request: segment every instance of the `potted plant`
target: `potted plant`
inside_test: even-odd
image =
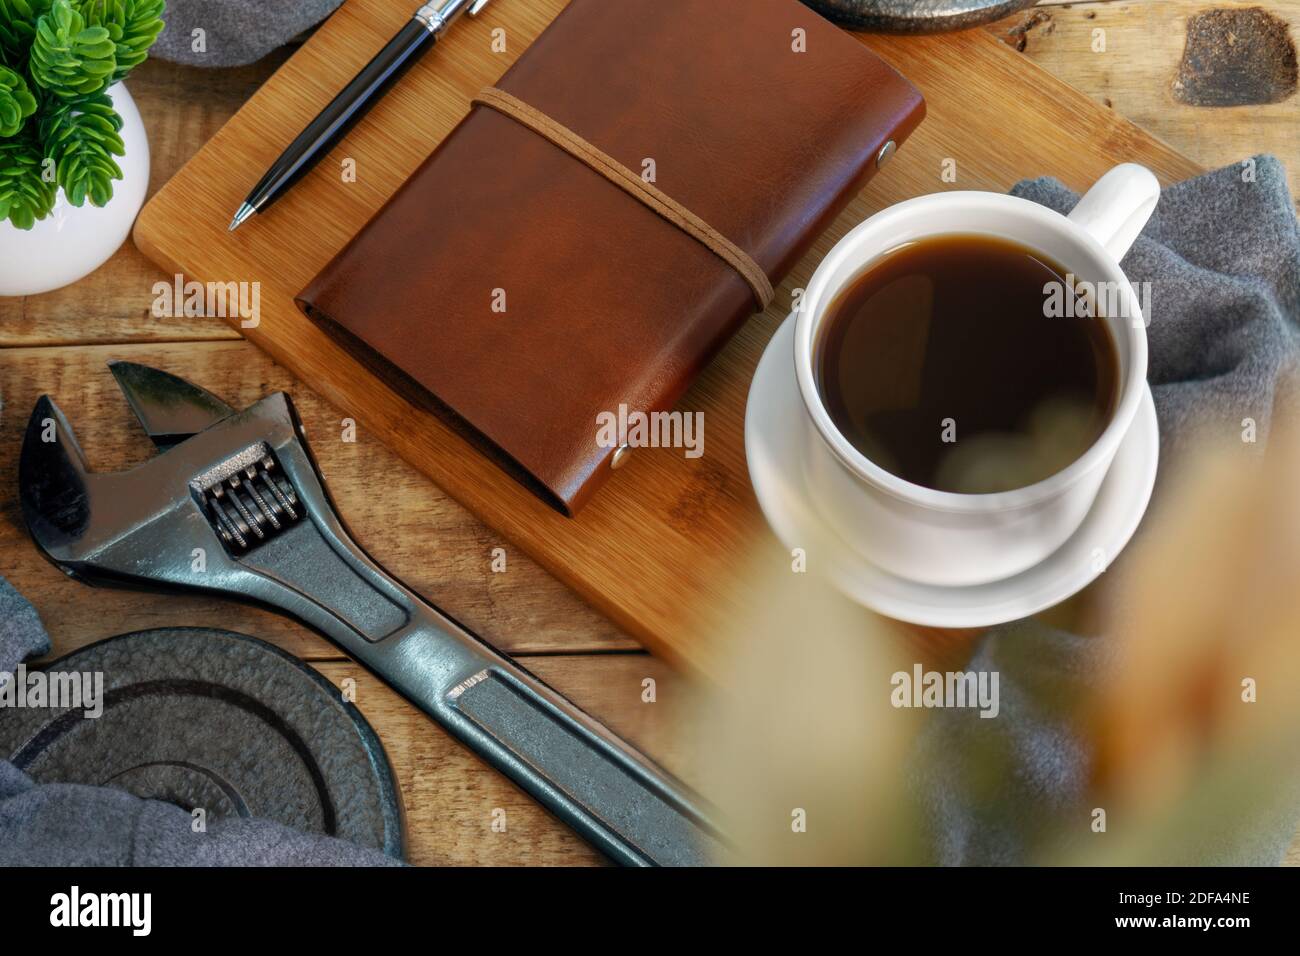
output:
[[[164,0],[0,0],[0,295],[32,294],[73,282],[109,258],[125,238],[144,198],[148,180],[148,147],[139,113],[121,81],[143,60],[163,27]]]

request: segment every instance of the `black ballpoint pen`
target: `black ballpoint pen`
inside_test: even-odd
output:
[[[254,187],[236,213],[229,227],[232,232],[254,214],[263,212],[301,178],[366,114],[377,99],[465,12],[476,16],[490,0],[436,0],[419,7],[412,18],[303,131],[286,149]]]

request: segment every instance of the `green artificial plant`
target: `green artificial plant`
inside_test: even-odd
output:
[[[50,213],[60,187],[71,204],[81,206],[88,198],[93,205],[103,206],[113,197],[113,181],[123,178],[114,156],[123,156],[122,121],[105,91],[143,61],[163,27],[164,0],[0,0],[0,217],[25,230]]]

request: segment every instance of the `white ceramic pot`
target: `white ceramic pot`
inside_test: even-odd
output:
[[[1160,189],[1155,177],[1143,167],[1125,163],[1102,177],[1067,217],[1027,200],[997,193],[957,191],[919,197],[886,209],[848,233],[817,268],[803,299],[795,327],[795,371],[804,406],[814,428],[809,428],[804,463],[813,504],[853,549],[880,568],[912,581],[941,586],[969,586],[1004,579],[1036,565],[1058,549],[1082,523],[1146,392],[1147,344],[1139,302],[1118,263],[1156,206]],[[1092,447],[1065,469],[1034,485],[993,494],[961,494],[939,491],[910,483],[869,460],[838,431],[822,401],[814,370],[814,353],[827,308],[837,292],[892,248],[923,238],[954,233],[985,234],[1014,240],[1041,251],[1086,283],[1118,292],[1118,308],[1105,317],[1119,352],[1120,396],[1112,421]],[[996,294],[984,288],[971,294]]]
[[[52,290],[79,280],[109,259],[126,239],[146,196],[150,170],[147,136],[138,111],[125,85],[118,83],[107,91],[123,121],[121,133],[126,155],[116,158],[124,178],[114,183],[114,196],[106,207],[94,207],[88,200],[80,207],[73,207],[60,190],[51,214],[35,224],[30,231],[19,230],[7,221],[0,222],[0,296],[24,296]]]

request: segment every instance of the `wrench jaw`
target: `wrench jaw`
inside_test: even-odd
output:
[[[255,436],[274,436],[277,443],[296,440],[296,421],[285,395],[277,393],[192,435],[169,435],[161,454],[139,466],[121,473],[92,473],[67,417],[47,394],[37,401],[27,425],[19,461],[19,498],[26,526],[41,553],[68,576],[87,584],[155,590],[193,588],[226,592],[237,565],[225,561],[222,545],[189,482],[228,455],[241,440],[251,446]],[[196,548],[216,558],[216,574],[195,574],[190,568]]]
[[[406,620],[397,588],[357,589],[354,620],[333,620],[326,612],[331,596],[325,582],[301,578],[304,568],[336,566],[341,579],[351,581],[370,562],[341,524],[288,395],[274,392],[242,412],[234,412],[190,436],[167,430],[160,455],[121,473],[92,473],[71,426],[52,398],[41,397],[29,420],[20,459],[20,500],[30,534],[44,556],[67,575],[89,585],[167,592],[200,591],[272,607],[308,621],[340,640],[392,631]]]
[[[109,362],[109,368],[125,398],[140,423],[157,448],[166,451],[197,433],[235,414],[235,410],[216,396],[182,378],[149,366],[123,361]]]
[[[21,509],[29,531],[45,557],[70,576],[90,583],[90,576],[80,573],[79,566],[84,554],[84,539],[91,526],[91,500],[95,477],[88,469],[85,457],[65,416],[49,396],[44,395],[37,402],[28,423],[20,456],[19,471]]]
[[[88,585],[166,592],[199,591],[274,608],[310,624],[351,651],[409,626],[418,598],[381,568],[357,543],[339,515],[289,395],[274,392],[241,412],[234,412],[190,436],[167,430],[162,452],[147,462],[121,473],[92,473],[70,423],[52,399],[43,395],[29,419],[20,459],[20,500],[28,530],[44,557],[69,576]]]

